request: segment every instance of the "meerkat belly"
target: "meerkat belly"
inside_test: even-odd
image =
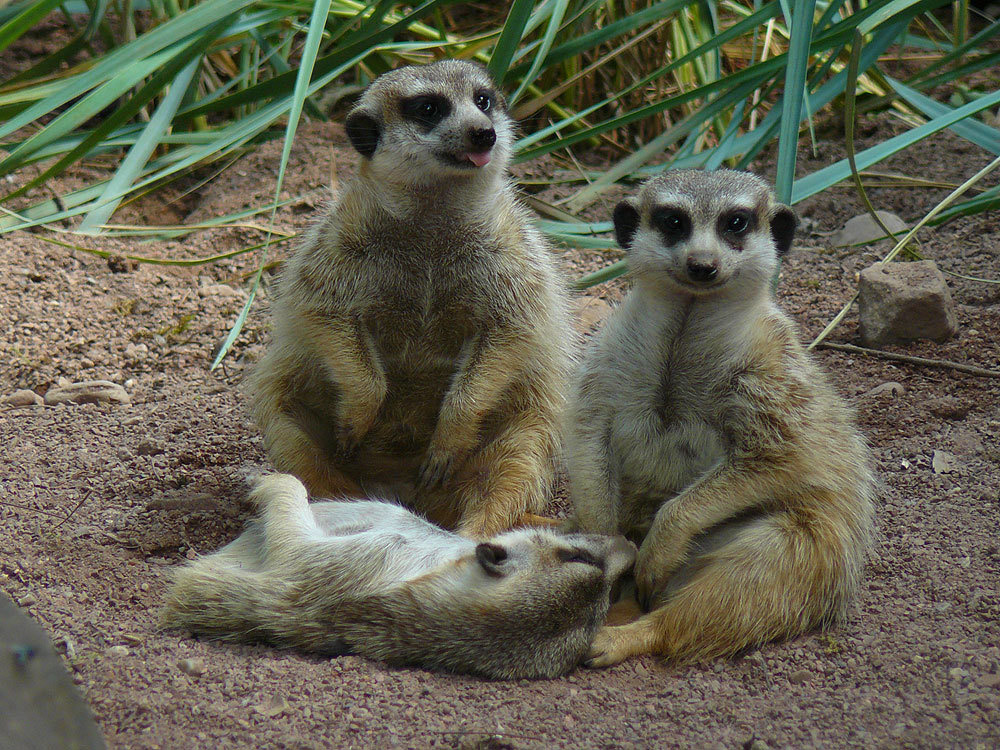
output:
[[[363,314],[363,320],[386,378],[388,388],[378,419],[364,440],[356,460],[360,462],[359,472],[375,472],[382,477],[411,477],[434,433],[443,401],[478,329],[477,315],[460,301],[464,298],[440,280],[433,281],[411,277],[408,283],[385,289],[381,295],[382,302]]]
[[[637,391],[646,395],[631,406],[618,411],[613,422],[611,441],[612,452],[618,458],[623,504],[629,518],[622,518],[624,527],[639,530],[647,528],[658,508],[721,462],[725,458],[726,442],[714,419],[713,395],[672,386],[671,379],[646,373]]]

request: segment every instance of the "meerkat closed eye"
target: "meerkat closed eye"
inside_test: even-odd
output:
[[[873,528],[874,483],[867,446],[854,425],[852,415],[799,343],[794,326],[774,303],[769,287],[779,259],[790,247],[797,220],[762,180],[744,172],[677,171],[647,181],[636,199],[623,201],[613,213],[617,239],[627,251],[633,289],[596,338],[579,375],[571,408],[567,458],[575,527],[590,532],[625,534],[641,545],[634,572],[640,601],[649,612],[630,624],[604,628],[595,639],[589,664],[610,665],[636,653],[655,652],[681,661],[721,656],[831,623],[842,616],[858,584]]]
[[[566,293],[550,252],[516,197],[507,173],[514,129],[504,101],[484,67],[469,62],[447,61],[395,70],[372,82],[346,121],[347,134],[361,157],[360,173],[308,235],[283,272],[275,305],[273,343],[249,380],[251,411],[263,430],[265,445],[275,468],[299,476],[314,494],[376,494],[394,497],[440,524],[472,536],[487,536],[515,525],[523,514],[540,512],[548,498],[573,339]]]

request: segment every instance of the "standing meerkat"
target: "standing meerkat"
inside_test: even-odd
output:
[[[347,134],[362,158],[358,175],[306,238],[284,270],[275,304],[273,342],[250,380],[251,411],[263,430],[265,446],[276,469],[299,476],[313,494],[328,496],[374,494],[392,496],[439,524],[471,536],[489,536],[541,511],[548,499],[573,340],[566,294],[550,251],[517,198],[507,173],[514,126],[487,70],[478,64],[452,60],[394,70],[373,81],[345,122]]]
[[[394,504],[368,501],[308,503],[305,487],[291,475],[273,475],[260,479],[250,497],[262,512],[242,535],[219,551],[196,560],[177,571],[162,621],[164,625],[233,641],[259,640],[325,654],[353,652],[396,665],[409,664],[500,679],[555,677],[572,669],[586,653],[608,610],[612,585],[633,563],[636,547],[623,538],[581,534],[561,535],[540,528],[510,531],[479,543],[446,531]]]
[[[596,337],[577,382],[566,449],[575,527],[588,532],[625,534],[641,545],[634,570],[639,601],[646,613],[627,625],[604,627],[595,638],[588,664],[604,667],[636,654],[657,653],[682,662],[724,656],[776,639],[791,637],[841,618],[857,587],[872,534],[874,489],[869,453],[849,411],[798,341],[795,325],[775,304],[769,288],[780,258],[791,246],[797,219],[760,178],[737,171],[675,171],[647,181],[636,199],[621,202],[613,212],[617,241],[627,251],[633,289]]]

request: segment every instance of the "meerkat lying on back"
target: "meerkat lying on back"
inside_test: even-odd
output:
[[[874,485],[868,450],[848,411],[798,341],[793,323],[776,307],[769,289],[780,258],[790,247],[797,220],[762,180],[748,173],[677,171],[647,181],[636,200],[622,201],[613,214],[618,243],[626,249],[634,288],[598,335],[578,380],[567,451],[575,527],[593,533],[624,533],[641,545],[634,570],[640,603],[648,613],[628,625],[604,628],[596,637],[588,663],[593,666],[608,666],[632,655],[650,652],[685,661],[728,655],[771,640],[790,637],[840,618],[857,586],[872,533]]]
[[[587,652],[591,640],[607,613],[612,585],[633,563],[636,547],[623,538],[578,534],[561,536],[545,529],[509,531],[480,544],[441,529],[395,504],[368,501],[308,503],[305,487],[291,475],[271,475],[260,480],[250,496],[262,510],[260,518],[231,544],[180,569],[169,593],[163,624],[229,640],[259,640],[331,655],[350,651],[394,664],[410,664],[501,679],[553,677],[571,670]]]
[[[273,342],[250,380],[251,406],[274,466],[301,478],[312,493],[327,496],[368,494],[392,496],[442,525],[472,536],[488,536],[515,525],[525,512],[538,513],[547,501],[573,341],[566,296],[549,250],[516,197],[507,174],[513,125],[486,69],[470,62],[445,61],[421,67],[405,67],[378,77],[346,120],[347,135],[362,157],[360,171],[324,219],[311,230],[283,273],[275,306]]]

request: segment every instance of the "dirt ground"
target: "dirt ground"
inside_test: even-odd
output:
[[[257,432],[246,416],[239,383],[266,346],[271,276],[225,366],[210,374],[208,364],[244,301],[258,254],[189,269],[112,261],[46,242],[50,238],[98,249],[160,258],[197,258],[261,242],[260,228],[248,226],[153,243],[125,238],[83,238],[51,231],[0,235],[0,399],[24,387],[43,394],[63,377],[73,381],[102,378],[125,386],[131,404],[0,407],[0,586],[50,632],[112,748],[349,747],[539,748],[714,747],[724,748],[911,747],[991,748],[1000,746],[1000,380],[825,350],[817,354],[872,443],[883,488],[878,515],[879,541],[850,621],[835,630],[765,647],[734,660],[681,670],[648,656],[602,671],[579,669],[561,680],[494,683],[413,669],[390,669],[358,657],[325,659],[259,646],[221,645],[158,629],[157,615],[171,568],[236,536],[246,518],[245,476],[266,464]],[[851,188],[843,185],[798,205],[805,224],[781,276],[777,298],[811,339],[856,289],[856,274],[885,248],[832,249],[827,235],[862,210]],[[176,189],[124,208],[122,223],[190,223],[265,201],[273,189],[279,145],[274,142],[241,160],[219,179],[191,193]],[[275,218],[281,231],[301,231],[326,196],[334,153],[339,179],[348,179],[355,160],[337,125],[307,123],[299,133],[284,193],[293,200]],[[895,351],[1000,369],[1000,286],[948,277],[962,330],[947,344],[917,343]],[[1000,225],[996,211],[922,232],[921,253],[952,273],[1000,280]],[[983,151],[947,133],[878,167],[955,185],[989,161]],[[871,191],[876,205],[914,222],[947,193],[947,188],[881,188]],[[569,275],[578,276],[620,256],[560,248]],[[844,155],[832,129],[814,154],[802,147],[802,175]],[[109,166],[92,164],[28,197],[37,201]],[[881,139],[902,126],[886,117],[869,121],[861,135]],[[858,320],[854,310],[830,340],[854,343]],[[624,286],[616,282],[588,293],[615,303]],[[935,451],[951,454],[949,466],[931,465]],[[594,217],[609,217],[611,200],[593,209]],[[290,250],[285,242],[269,256],[278,260]],[[601,303],[580,303],[590,317]]]

